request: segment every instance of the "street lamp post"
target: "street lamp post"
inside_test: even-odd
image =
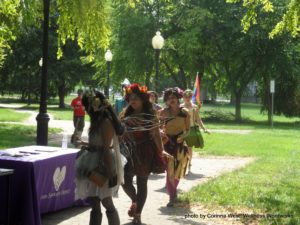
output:
[[[162,48],[164,44],[164,39],[159,31],[157,31],[155,36],[152,39],[152,45],[155,51],[155,55],[156,71],[155,77],[154,86],[153,90],[157,91],[159,75],[159,59],[160,51]]]
[[[42,67],[41,84],[41,89],[39,113],[36,118],[37,122],[37,136],[36,141],[37,145],[42,145],[47,146],[48,144],[48,123],[50,119],[48,114],[47,113],[47,101],[46,103],[47,97],[47,70],[48,48],[48,37],[49,15],[49,0],[44,0],[44,14],[43,35],[43,57],[39,62],[39,63]]]
[[[110,50],[108,49],[105,54],[105,58],[107,66],[107,82],[105,90],[105,94],[108,99],[109,97],[109,93],[110,79],[109,75],[110,71],[110,66],[112,59],[113,56]]]

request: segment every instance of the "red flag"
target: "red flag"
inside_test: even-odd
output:
[[[201,106],[200,95],[200,79],[198,73],[197,73],[195,82],[193,90],[193,94],[192,99],[193,103],[199,105],[197,106]]]

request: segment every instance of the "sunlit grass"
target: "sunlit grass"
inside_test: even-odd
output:
[[[16,111],[12,109],[0,108],[0,122],[21,122],[27,119],[30,115],[30,113],[21,113]]]
[[[191,202],[196,202],[209,205],[214,204],[228,208],[233,208],[238,214],[240,209],[248,209],[252,212],[260,213],[279,214],[284,215],[288,214],[293,216],[292,218],[280,219],[270,218],[260,222],[263,224],[299,224],[300,220],[299,216],[300,208],[300,166],[299,162],[300,158],[300,131],[295,129],[285,130],[280,129],[274,130],[256,129],[248,134],[235,134],[213,133],[210,135],[204,135],[205,141],[205,150],[194,149],[204,155],[250,156],[256,159],[253,163],[237,171],[223,175],[195,188],[191,191],[181,196],[184,201]]]

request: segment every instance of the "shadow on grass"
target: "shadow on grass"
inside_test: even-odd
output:
[[[21,99],[21,97],[17,97],[13,98],[15,97],[10,98],[4,97],[0,97],[0,103],[11,104],[17,104],[15,103],[22,104],[38,104],[40,103],[39,100],[33,99],[30,100],[30,102],[27,100]],[[59,101],[58,99],[54,99],[50,98],[52,99],[48,99],[47,104],[50,105],[56,105],[56,107],[59,103]]]
[[[276,224],[281,224],[296,225],[300,224],[300,204],[299,197],[300,199],[299,192],[299,183],[290,183],[286,181],[281,183],[281,187],[278,191],[270,193],[257,199],[257,201],[264,205],[270,217],[267,221],[272,221]],[[281,196],[287,196],[285,198]],[[288,192],[288,197],[287,195]]]
[[[1,124],[0,129],[0,134],[1,140],[0,149],[4,149],[8,148],[17,147],[34,144],[35,142],[36,127],[32,126],[13,125],[11,124]]]
[[[249,126],[249,128],[254,129],[266,129],[270,130],[271,128],[267,121],[256,121],[248,119],[243,119],[239,122],[237,122],[233,119],[230,119],[226,120],[218,118],[219,119],[214,118],[206,117],[202,119],[204,123],[212,124],[217,125],[224,125],[234,127],[232,128],[236,127],[236,129],[246,129],[248,128],[243,128],[239,126]],[[285,122],[275,121],[273,124],[274,129],[281,129],[285,130],[289,129],[300,130],[300,119],[299,121],[291,122]]]

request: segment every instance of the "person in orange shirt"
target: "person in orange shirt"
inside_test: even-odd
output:
[[[72,100],[71,105],[71,106],[73,110],[73,118],[74,128],[75,126],[74,132],[71,138],[71,143],[75,144],[75,146],[77,142],[80,142],[82,134],[85,124],[85,108],[82,103],[83,91],[84,90],[80,89],[77,92],[78,96]]]

